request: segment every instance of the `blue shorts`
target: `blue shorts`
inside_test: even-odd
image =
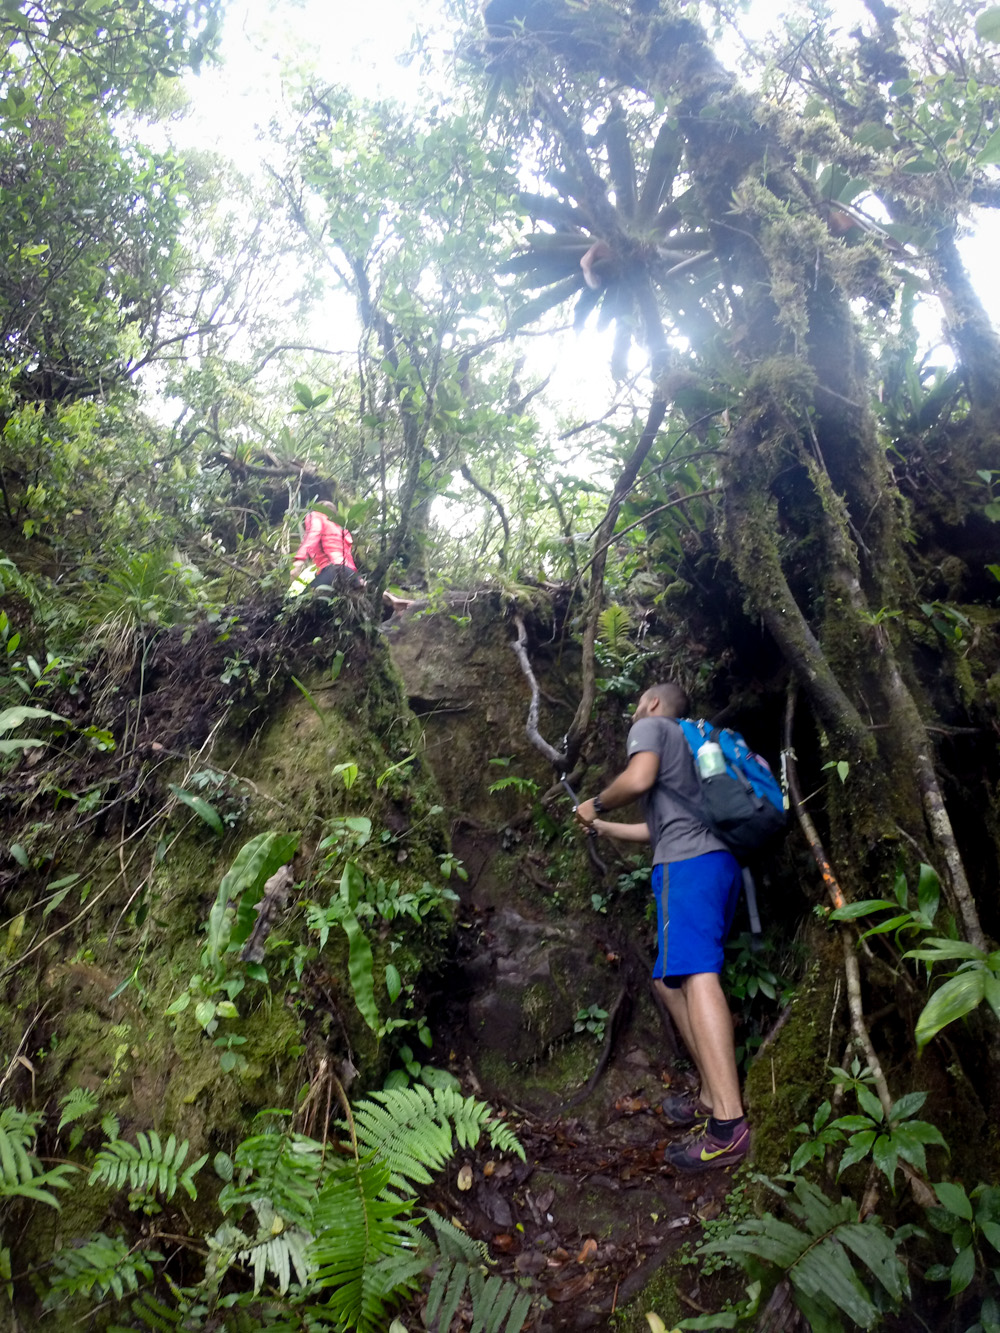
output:
[[[663,979],[668,985],[687,976],[700,973],[721,973],[724,959],[724,944],[729,932],[742,884],[742,873],[734,856],[729,851],[714,851],[682,861],[653,866],[652,884],[657,910],[658,955],[653,970],[653,977]]]

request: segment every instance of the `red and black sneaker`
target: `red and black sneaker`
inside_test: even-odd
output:
[[[696,1172],[735,1165],[744,1160],[748,1153],[750,1145],[750,1128],[744,1117],[734,1126],[730,1140],[723,1140],[711,1132],[707,1123],[703,1132],[680,1143],[669,1146],[664,1152],[664,1164],[683,1172]]]

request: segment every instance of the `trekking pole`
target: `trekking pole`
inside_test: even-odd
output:
[[[597,830],[591,827],[587,827],[587,849],[591,861],[602,877],[608,875],[608,869],[596,850],[595,840],[598,836]],[[575,810],[580,803],[575,793],[563,774],[559,779],[560,783],[566,791],[572,802]]]

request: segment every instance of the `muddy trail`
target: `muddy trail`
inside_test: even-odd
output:
[[[574,1118],[540,1121],[511,1114],[508,1119],[525,1149],[526,1161],[499,1160],[488,1151],[462,1152],[447,1180],[429,1195],[429,1202],[446,1216],[458,1220],[471,1236],[487,1245],[497,1273],[526,1282],[532,1294],[532,1315],[527,1327],[537,1332],[609,1328],[611,1315],[635,1297],[659,1267],[686,1241],[698,1237],[701,1222],[718,1216],[730,1186],[730,1173],[721,1169],[695,1177],[680,1176],[662,1165],[664,1147],[683,1135],[669,1128],[644,1098],[629,1098],[604,1129],[595,1130]],[[693,1313],[702,1311],[697,1270],[693,1268],[686,1299]]]

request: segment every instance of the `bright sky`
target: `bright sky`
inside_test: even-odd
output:
[[[433,31],[442,13],[439,0],[366,0],[360,4],[319,0],[230,0],[225,21],[221,68],[208,68],[189,84],[195,112],[182,131],[196,143],[217,149],[248,170],[262,158],[260,127],[287,111],[281,79],[286,70],[313,66],[318,82],[346,84],[362,96],[388,95],[403,101],[416,96],[420,81],[419,61],[405,60],[418,30],[431,48],[443,54],[451,48],[453,36]],[[590,327],[580,335],[566,335],[557,345],[546,339],[524,342],[532,375],[553,375],[550,391],[558,400],[573,404],[574,414],[599,416],[609,402],[612,386],[608,366],[610,352],[607,336]],[[982,218],[978,234],[962,244],[983,298],[995,321],[1000,325],[1000,272],[995,260],[1000,243],[1000,221],[993,212]],[[329,346],[345,346],[344,319],[351,318],[346,300],[340,311],[325,302],[326,329],[317,329],[317,339]],[[767,0],[754,0],[743,29],[751,36],[775,22],[775,6]],[[850,28],[867,16],[862,0],[840,0],[835,6],[837,26]],[[933,320],[928,320],[925,337],[932,344],[936,337]]]

